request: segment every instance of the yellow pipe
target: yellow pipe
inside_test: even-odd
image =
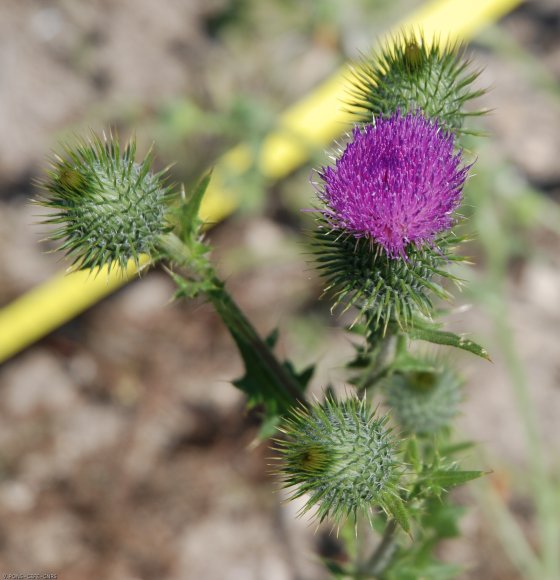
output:
[[[95,277],[86,272],[62,273],[17,299],[0,311],[0,363],[85,310],[135,276],[135,266],[131,263],[126,274],[102,272]],[[279,128],[265,139],[258,163],[264,176],[278,180],[306,162],[312,151],[323,148],[348,128],[351,118],[344,108],[346,79],[350,69],[344,66],[309,95],[287,110],[280,119]],[[442,38],[452,41],[469,39],[484,26],[496,20],[519,4],[522,0],[436,0],[427,3],[399,24],[395,30],[404,27],[422,31],[424,39]],[[201,218],[210,223],[221,221],[237,207],[238,195],[228,184],[228,176],[242,174],[253,162],[251,150],[242,143],[224,155],[218,163],[212,181],[201,208]]]

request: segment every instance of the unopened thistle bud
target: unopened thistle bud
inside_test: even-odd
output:
[[[94,134],[91,139],[79,141],[74,147],[65,146],[65,157],[56,156],[46,177],[39,185],[48,193],[39,199],[36,203],[55,211],[44,218],[44,222],[58,226],[49,238],[62,241],[60,249],[70,257],[77,269],[94,269],[113,264],[123,268],[131,258],[137,261],[141,253],[154,256],[159,236],[167,230],[166,213],[170,188],[166,181],[165,172],[155,173],[151,172],[152,156],[150,152],[142,162],[135,161],[136,147],[134,140],[121,149],[118,139],[112,136],[102,138]]]
[[[357,65],[353,75],[349,103],[359,122],[370,123],[379,116],[388,117],[397,111],[410,112],[421,110],[426,117],[436,120],[447,130],[457,133],[465,132],[464,123],[466,117],[483,114],[479,111],[466,112],[464,107],[467,102],[484,93],[484,90],[473,89],[472,85],[481,72],[471,70],[470,63],[464,56],[464,50],[456,45],[441,46],[436,40],[428,47],[419,36],[411,32],[395,38],[380,51],[379,55],[367,58]]]
[[[350,399],[339,403],[328,398],[322,405],[316,404],[309,408],[301,408],[293,412],[284,424],[283,430],[285,438],[278,441],[282,457],[281,473],[288,488],[293,488],[291,498],[308,495],[303,512],[316,507],[316,515],[320,521],[328,517],[337,523],[350,515],[361,513],[370,516],[377,507],[391,514],[400,503],[398,488],[401,471],[396,444],[387,425],[387,417],[377,416],[375,412],[364,400]]]
[[[398,112],[387,119],[378,118],[374,125],[355,128],[350,141],[334,164],[319,171],[320,178],[319,199],[323,206],[316,241],[319,266],[329,283],[327,288],[337,293],[337,303],[355,304],[375,326],[385,327],[392,320],[405,327],[416,310],[429,317],[432,309],[430,293],[446,299],[447,292],[432,279],[438,276],[451,277],[444,269],[449,257],[452,237],[449,231],[454,222],[454,212],[461,202],[462,190],[470,167],[462,165],[462,153],[455,151],[454,136],[419,113],[402,115]]]
[[[447,367],[432,371],[396,373],[384,381],[383,386],[386,403],[398,424],[407,432],[422,435],[434,433],[445,427],[449,426],[457,414],[462,400],[462,380],[453,370]]]

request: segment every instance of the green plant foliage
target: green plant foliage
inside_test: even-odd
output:
[[[187,196],[183,187],[177,204],[171,208],[168,214],[168,218],[177,234],[167,234],[161,237],[159,244],[164,255],[174,264],[185,267],[189,271],[185,277],[167,269],[177,286],[176,298],[194,298],[200,295],[206,295],[217,287],[213,268],[210,261],[210,247],[205,242],[203,235],[203,223],[198,214],[201,203],[211,179],[211,172],[208,172],[194,188],[192,192]]]
[[[188,199],[183,188],[180,202],[175,212],[179,233],[179,237],[186,243],[193,241],[199,241],[202,236],[202,229],[203,223],[199,216],[200,205],[208,187],[212,176],[212,171],[208,171],[195,187]]]
[[[154,174],[151,170],[153,156],[151,152],[140,162],[135,162],[136,144],[132,141],[122,148],[117,137],[112,135],[100,137],[94,133],[89,140],[81,140],[73,147],[65,146],[65,157],[55,156],[46,179],[39,184],[47,193],[35,202],[54,211],[44,219],[44,223],[57,225],[50,238],[57,241],[62,240],[60,248],[71,258],[76,269],[94,269],[114,265],[124,269],[131,258],[137,262],[141,253],[154,258],[159,238],[169,227],[166,220],[166,212],[172,188],[167,182],[165,170]]]
[[[396,372],[382,382],[385,398],[385,402],[397,422],[406,432],[424,435],[437,432],[441,429],[450,425],[453,419],[457,415],[462,398],[462,381],[455,372],[446,366],[429,371],[418,371]]]
[[[262,344],[255,341],[232,325],[229,329],[236,343],[243,360],[245,368],[245,376],[233,381],[233,385],[244,392],[248,398],[248,406],[253,407],[263,404],[266,415],[266,419],[261,429],[260,436],[264,439],[275,434],[280,418],[288,412],[295,405],[298,400],[303,400],[305,391],[314,371],[314,366],[308,367],[298,374],[289,362],[279,363],[270,361],[270,353],[274,346],[277,338],[277,331],[272,332]],[[274,373],[273,364],[278,367]]]
[[[491,360],[487,350],[472,340],[467,338],[463,335],[458,335],[448,331],[444,331],[440,329],[440,325],[425,319],[416,318],[409,329],[409,338],[416,340],[421,340],[440,345],[452,346],[479,356],[487,360]]]
[[[176,298],[203,297],[211,303],[235,342],[244,364],[244,374],[232,384],[246,395],[249,407],[262,414],[261,438],[277,435],[278,471],[292,499],[306,497],[301,513],[312,511],[320,522],[329,519],[342,530],[347,559],[324,562],[333,576],[392,580],[445,579],[456,577],[459,568],[439,561],[434,553],[439,540],[456,536],[461,510],[450,503],[448,489],[482,476],[483,472],[462,470],[454,455],[472,444],[451,441],[451,424],[462,398],[462,380],[438,359],[421,358],[407,350],[412,339],[453,346],[488,359],[487,351],[468,338],[440,329],[434,302],[452,298],[447,286],[461,283],[449,267],[466,259],[454,252],[461,239],[451,232],[470,165],[463,166],[455,137],[467,133],[465,118],[482,113],[465,111],[464,105],[483,92],[472,88],[479,72],[473,71],[461,47],[437,42],[426,46],[414,32],[405,32],[374,58],[367,58],[355,69],[349,104],[358,121],[353,140],[330,167],[322,168],[321,209],[312,242],[318,268],[326,283],[324,292],[334,296],[333,308],[358,310],[351,329],[362,338],[348,367],[358,392],[378,386],[391,413],[385,416],[360,397],[338,401],[329,385],[324,402],[308,403],[304,397],[315,367],[297,372],[292,364],[274,355],[277,331],[262,339],[228,291],[214,269],[198,210],[211,178],[210,172],[189,193],[175,193],[164,172],[152,172],[152,152],[137,163],[134,140],[122,148],[117,137],[93,135],[55,157],[41,188],[46,192],[37,202],[51,211],[44,221],[57,227],[51,235],[78,268],[124,267],[142,254],[161,261],[177,286]],[[232,112],[229,132],[241,133],[255,156],[274,120],[264,109],[256,116],[253,100],[245,99]],[[166,111],[177,138],[212,122],[212,130],[221,133],[225,125],[209,114],[201,122],[197,108],[186,102]],[[366,560],[356,534],[365,530],[379,537],[373,553]],[[262,180],[258,167],[250,167],[247,173],[260,200]],[[388,423],[393,417],[400,430],[397,438]]]
[[[390,363],[383,360],[383,347],[387,345],[386,341],[382,342],[378,342],[374,345],[354,345],[356,351],[356,355],[346,366],[351,372],[349,380],[360,392],[373,387],[390,372]]]
[[[193,298],[202,295],[211,302],[234,340],[245,365],[245,375],[232,383],[246,394],[249,407],[263,406],[264,419],[260,434],[264,438],[273,435],[280,418],[293,406],[304,399],[304,392],[315,368],[310,366],[298,374],[289,361],[281,362],[274,356],[273,350],[278,334],[275,330],[265,341],[260,337],[227,291],[223,282],[217,277],[210,260],[210,249],[203,239],[202,228],[203,224],[198,215],[199,208],[210,181],[211,174],[207,173],[188,196],[183,191],[177,203],[169,212],[169,218],[177,233],[168,233],[162,236],[160,242],[161,251],[172,264],[186,270],[180,273],[167,269],[177,286],[176,298]]]
[[[403,452],[403,459],[411,468],[408,490],[404,497],[413,524],[412,529],[413,543],[403,543],[396,540],[395,548],[390,559],[386,564],[381,576],[374,575],[370,577],[398,580],[416,580],[420,578],[450,580],[461,572],[461,567],[440,561],[436,548],[441,540],[457,537],[460,533],[459,520],[465,509],[454,505],[448,491],[452,487],[468,482],[484,474],[480,471],[460,471],[455,455],[473,446],[471,442],[449,443],[449,431],[446,430],[428,437],[409,436]]]
[[[485,475],[483,471],[475,470],[461,470],[457,461],[452,460],[448,457],[443,457],[439,450],[434,449],[434,456],[430,462],[425,457],[424,459],[421,470],[408,497],[411,500],[416,497],[423,497],[424,499],[437,498],[441,498],[451,488],[461,485]]]
[[[430,318],[433,311],[433,297],[446,300],[452,296],[439,282],[444,279],[459,283],[459,279],[446,269],[450,262],[464,259],[452,253],[453,247],[462,240],[443,234],[433,246],[417,247],[411,244],[407,249],[407,259],[394,259],[390,257],[370,240],[353,236],[324,226],[317,229],[313,244],[318,269],[327,282],[325,293],[334,294],[333,310],[342,305],[344,311],[355,305],[372,332],[381,329],[385,333],[389,324],[393,323],[401,329],[409,330],[417,314]]]
[[[366,58],[356,65],[351,80],[352,84],[348,103],[360,123],[371,123],[376,116],[387,117],[399,110],[403,113],[420,109],[427,118],[438,120],[446,130],[456,133],[469,133],[464,127],[465,117],[484,114],[484,111],[469,112],[464,109],[466,103],[486,92],[471,87],[481,72],[472,70],[469,60],[465,58],[463,49],[458,45],[435,42],[429,46],[418,40],[414,32],[403,32],[372,57]]]
[[[386,425],[387,417],[378,415],[365,401],[351,398],[341,402],[328,398],[322,405],[316,404],[309,408],[305,407],[296,408],[281,426],[286,437],[277,441],[282,457],[281,473],[286,487],[293,488],[291,498],[309,495],[302,513],[316,507],[316,515],[321,522],[328,517],[339,524],[349,516],[359,514],[365,515],[371,520],[375,509],[379,508],[392,516],[407,531],[409,527],[407,514],[399,494],[399,482],[402,470],[397,445]]]
[[[464,512],[464,508],[452,504],[447,496],[440,498],[433,498],[427,501],[420,519],[414,543],[410,546],[399,546],[383,576],[387,580],[417,580],[423,578],[432,580],[451,580],[457,577],[461,570],[459,566],[442,562],[433,552],[440,540],[457,537],[459,533],[459,520]]]

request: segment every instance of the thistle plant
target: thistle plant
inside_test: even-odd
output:
[[[460,203],[462,189],[469,167],[461,164],[461,152],[455,150],[453,134],[444,132],[436,122],[431,122],[419,112],[402,116],[399,111],[387,119],[379,118],[371,125],[355,128],[350,141],[332,166],[324,167],[319,173],[323,185],[318,197],[323,206],[316,244],[322,271],[330,286],[337,294],[337,301],[357,306],[377,326],[382,325],[385,329],[392,320],[402,327],[409,325],[416,311],[428,317],[433,308],[431,296],[447,297],[446,291],[432,280],[436,277],[452,277],[445,269],[453,239],[449,231],[454,222],[453,213]]]
[[[278,332],[261,338],[216,274],[198,210],[211,176],[207,174],[189,193],[168,183],[166,172],[153,172],[151,154],[137,162],[134,141],[122,148],[116,136],[91,136],[55,157],[42,185],[43,193],[36,202],[50,210],[44,221],[56,226],[51,236],[79,269],[122,268],[146,254],[152,264],[161,263],[177,285],[176,298],[205,297],[214,307],[233,338],[245,365],[245,375],[233,383],[247,395],[248,404],[262,412],[261,438],[275,435],[274,454],[278,474],[292,498],[304,498],[303,513],[310,511],[340,529],[350,526],[377,539],[377,546],[366,559],[355,548],[352,534],[344,534],[347,563],[325,561],[330,571],[338,578],[453,578],[457,569],[439,562],[432,551],[439,540],[456,532],[458,512],[450,502],[448,489],[480,476],[481,472],[460,469],[457,455],[470,444],[452,441],[452,423],[462,401],[462,382],[454,370],[438,356],[424,355],[415,345],[418,340],[460,348],[488,359],[486,351],[469,338],[441,329],[442,300],[451,300],[450,283],[460,284],[452,265],[465,259],[457,251],[463,238],[454,232],[461,219],[462,190],[472,165],[458,142],[472,113],[463,107],[481,92],[471,86],[477,76],[459,48],[444,43],[427,46],[418,36],[403,32],[394,45],[357,66],[350,95],[356,123],[333,156],[333,163],[317,170],[316,228],[313,234],[314,256],[333,308],[354,309],[353,336],[358,336],[355,359],[348,363],[348,382],[357,389],[354,395],[338,399],[331,389],[323,401],[308,402],[305,392],[314,368],[297,371],[289,361],[280,361],[273,351]]]

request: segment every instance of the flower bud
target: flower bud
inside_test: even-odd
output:
[[[451,368],[444,368],[432,371],[396,373],[384,381],[383,386],[386,403],[400,426],[407,432],[422,435],[434,433],[445,427],[449,426],[458,412],[462,397],[462,380]]]
[[[428,46],[412,32],[402,35],[386,45],[378,55],[366,59],[356,67],[352,80],[349,103],[359,122],[371,123],[373,118],[390,116],[397,111],[410,112],[421,110],[426,117],[438,121],[445,129],[456,133],[465,132],[464,123],[466,117],[481,114],[481,112],[468,112],[463,109],[467,102],[484,93],[484,90],[473,89],[472,85],[479,75],[481,71],[472,71],[468,60],[464,58],[464,51],[456,45],[441,46],[437,41]]]
[[[167,230],[166,216],[167,202],[171,188],[167,185],[164,172],[156,173],[151,172],[152,156],[150,152],[142,162],[135,162],[136,146],[134,140],[121,150],[118,139],[112,136],[102,138],[94,134],[90,140],[80,140],[75,147],[65,147],[65,157],[55,156],[46,178],[39,184],[48,193],[36,202],[55,211],[44,218],[44,223],[58,225],[50,239],[63,241],[59,249],[65,252],[73,261],[75,268],[80,269],[100,268],[115,263],[123,269],[131,258],[137,261],[140,254],[154,256],[159,236]]]
[[[277,441],[282,457],[281,473],[284,478],[286,487],[293,488],[291,498],[309,495],[303,511],[316,507],[319,521],[329,516],[337,522],[352,514],[361,513],[371,515],[373,509],[378,507],[390,513],[398,501],[398,486],[401,470],[397,454],[397,446],[386,425],[387,417],[378,417],[365,400],[349,399],[340,403],[328,398],[322,405],[316,404],[309,408],[301,408],[293,412],[282,428],[286,438]]]

